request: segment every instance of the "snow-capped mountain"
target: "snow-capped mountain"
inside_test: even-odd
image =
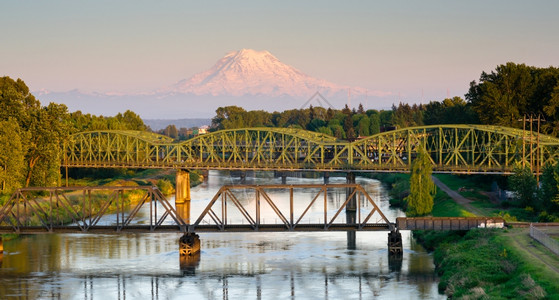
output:
[[[38,91],[41,101],[49,101],[66,104],[70,111],[78,110],[99,115],[112,115],[130,109],[146,118],[156,119],[211,118],[218,107],[237,105],[249,110],[262,109],[270,111],[280,111],[297,108],[309,104],[322,106],[327,104],[340,110],[346,104],[355,107],[359,103],[363,103],[366,107],[389,108],[393,101],[387,97],[390,93],[367,90],[362,88],[339,85],[307,75],[293,67],[283,63],[267,51],[243,50],[229,53],[208,70],[164,88],[132,94],[113,92],[109,93],[87,92],[76,90],[65,92],[51,92],[47,90]],[[323,103],[316,96],[317,92],[328,100]],[[373,103],[372,107],[367,105]]]
[[[220,96],[260,96],[277,97],[288,96],[306,99],[318,91],[327,97],[342,93],[347,94],[349,88],[354,95],[365,94],[366,90],[361,88],[338,85],[325,80],[317,79],[305,74],[293,67],[283,63],[268,51],[257,51],[250,49],[243,49],[239,51],[229,53],[215,64],[211,69],[197,74],[188,79],[182,80],[167,88],[160,90],[160,92],[171,93]]]

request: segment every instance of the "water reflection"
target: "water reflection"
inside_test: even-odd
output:
[[[137,234],[105,235],[51,234],[31,236],[4,242],[5,251],[0,272],[0,299],[12,297],[24,299],[50,298],[71,299],[180,299],[186,296],[196,299],[368,299],[372,297],[422,299],[445,298],[439,295],[431,257],[410,237],[409,232],[402,232],[405,251],[400,260],[390,260],[387,248],[387,232],[357,232],[350,241],[346,232],[300,232],[266,233],[212,233],[200,234],[202,252],[199,256],[186,259],[180,259],[178,241],[181,234]],[[211,172],[210,180],[192,191],[193,196],[192,207],[193,211],[202,209],[225,181],[236,181],[227,174]],[[377,182],[358,178],[391,220],[401,212],[390,210]],[[317,182],[321,180],[294,179],[288,177],[287,181]],[[275,178],[251,179],[257,183],[268,180],[274,182]],[[330,182],[345,181],[331,176]]]
[[[393,284],[394,278],[390,276],[382,276],[371,274],[343,275],[324,273],[307,275],[303,277],[298,273],[293,272],[280,276],[275,276],[268,274],[259,274],[251,276],[235,276],[223,274],[187,280],[183,277],[165,276],[139,276],[116,275],[109,277],[101,277],[93,275],[88,275],[70,278],[64,274],[59,275],[37,276],[2,281],[5,285],[0,286],[0,293],[3,298],[32,299],[50,298],[57,299],[182,299],[186,296],[195,299],[352,299],[369,299],[373,297],[399,298],[407,291],[401,290],[402,286]],[[420,290],[410,299],[438,297]]]
[[[192,276],[196,274],[196,270],[199,265],[201,257],[201,253],[197,251],[197,253],[190,255],[179,255],[179,266],[180,264],[181,275],[186,276]]]

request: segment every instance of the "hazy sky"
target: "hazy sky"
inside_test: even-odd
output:
[[[281,60],[312,76],[338,83],[391,92],[409,103],[424,100],[442,100],[447,94],[463,96],[471,80],[477,80],[482,71],[491,71],[498,65],[509,61],[543,67],[559,65],[559,1],[494,0],[474,1],[138,1],[14,1],[0,0],[0,74],[23,79],[32,90],[66,91],[76,88],[86,91],[114,91],[129,92],[150,91],[173,83],[209,68],[226,53],[244,48],[269,51]]]

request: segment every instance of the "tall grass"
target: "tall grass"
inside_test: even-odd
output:
[[[558,288],[552,288],[547,291],[532,277],[526,268],[526,264],[513,248],[504,243],[496,230],[486,229],[475,229],[469,231],[462,237],[455,235],[445,242],[441,242],[437,247],[434,254],[437,272],[440,277],[439,290],[451,297],[461,298],[508,299],[542,299],[556,293]]]

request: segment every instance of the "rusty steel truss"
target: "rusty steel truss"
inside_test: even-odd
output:
[[[434,172],[473,173],[511,173],[515,165],[525,165],[538,173],[546,163],[556,163],[559,159],[559,139],[530,131],[496,126],[476,125],[435,125],[407,128],[381,133],[352,142],[338,141],[333,137],[305,130],[285,128],[252,128],[224,130],[198,136],[184,142],[173,142],[168,138],[157,134],[133,131],[93,131],[74,134],[64,145],[63,167],[117,167],[150,168],[288,170],[341,171],[386,171],[407,172],[421,147],[430,155]]]

